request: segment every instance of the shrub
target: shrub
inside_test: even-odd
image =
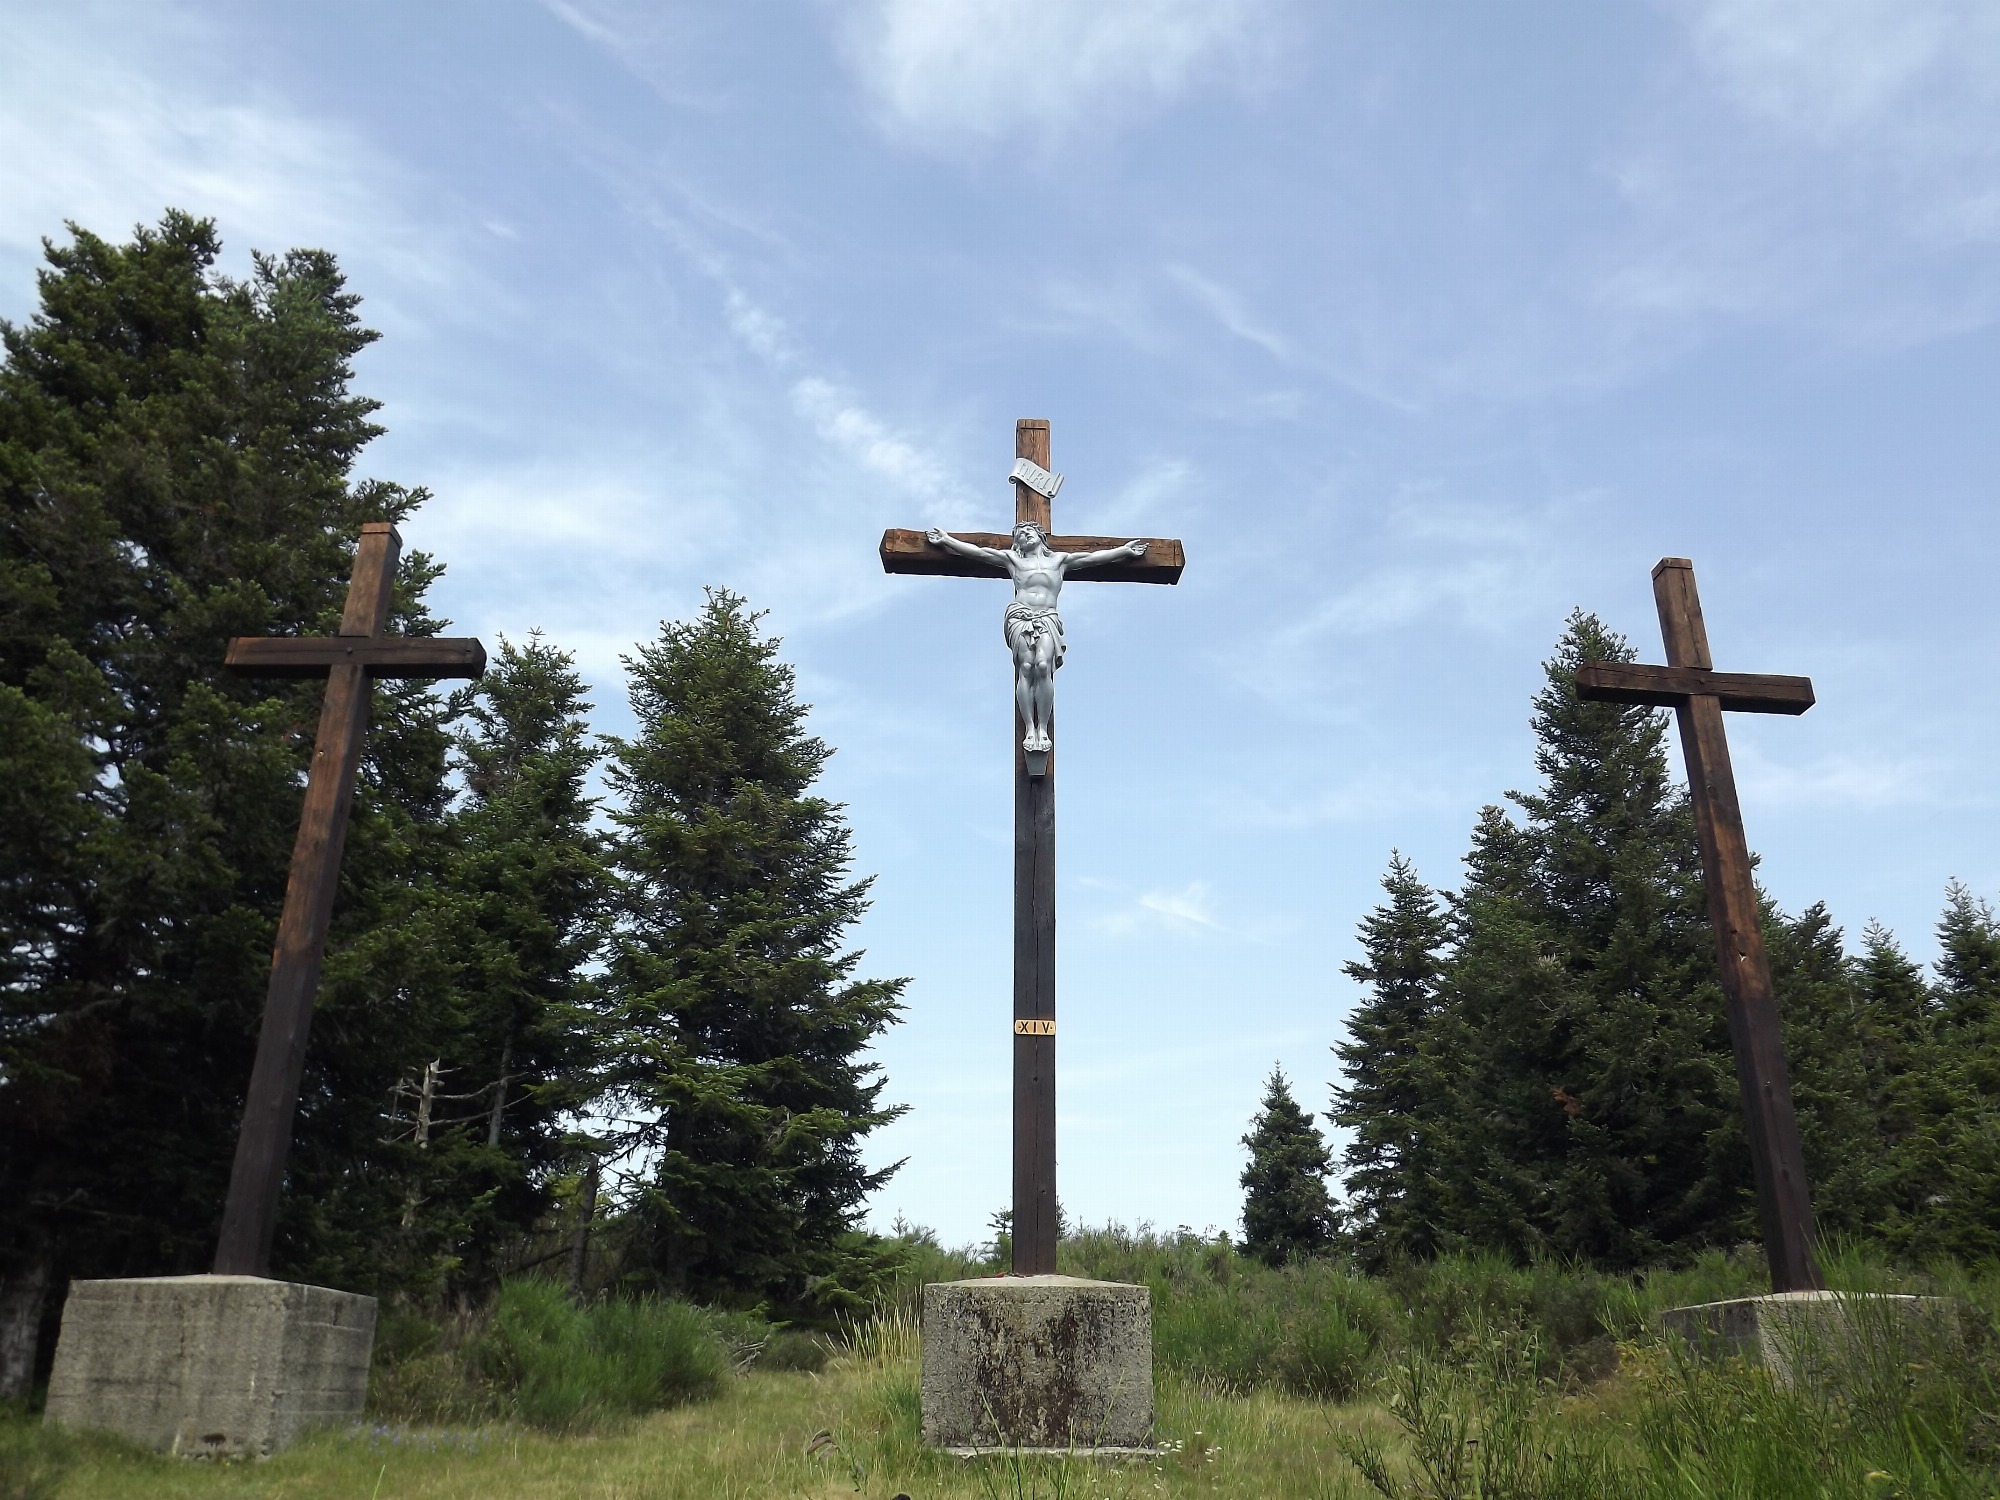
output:
[[[766,1371],[817,1373],[825,1368],[829,1360],[829,1350],[825,1337],[790,1328],[774,1329],[757,1357],[755,1367]]]
[[[373,1415],[397,1422],[436,1425],[474,1425],[506,1416],[505,1396],[467,1364],[466,1352],[486,1325],[485,1315],[460,1316],[442,1324],[431,1322],[408,1307],[385,1303],[378,1319],[368,1393],[368,1409]]]
[[[1364,1383],[1375,1346],[1373,1335],[1349,1322],[1346,1308],[1334,1300],[1302,1316],[1281,1341],[1277,1361],[1279,1381],[1295,1394],[1337,1402],[1349,1400],[1358,1393]]]
[[[737,1310],[707,1309],[704,1315],[738,1371],[751,1370],[816,1372],[824,1368],[829,1358],[827,1336],[773,1323],[756,1313]]]
[[[719,1394],[731,1364],[723,1343],[704,1314],[687,1304],[656,1298],[602,1301],[578,1308],[553,1284],[522,1280],[504,1285],[492,1320],[474,1351],[472,1365],[493,1385],[511,1391],[513,1411],[528,1425],[556,1430],[574,1430]]]

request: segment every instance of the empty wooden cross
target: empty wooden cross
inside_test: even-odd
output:
[[[1056,1268],[1057,1214],[1055,1115],[1055,852],[1053,756],[1045,751],[1032,759],[1021,747],[1026,727],[1017,708],[1015,719],[1014,1086],[1012,1269],[1016,1275],[1053,1274]],[[1061,480],[1050,473],[1049,427],[1047,421],[1017,421],[1016,525],[1029,521],[1042,529],[1048,549],[1072,554],[1117,549],[1123,538],[1051,535],[1051,500]],[[893,529],[884,532],[879,551],[886,572],[984,578],[1004,576],[995,567],[929,543],[924,531]],[[1147,538],[1144,556],[1102,564],[1070,579],[1177,584],[1185,563],[1179,540]],[[1008,535],[958,532],[961,541],[1003,552],[1013,545]]]
[[[266,1007],[236,1151],[214,1269],[217,1274],[266,1275],[313,1009],[370,705],[372,677],[477,678],[484,672],[485,652],[477,638],[390,637],[383,633],[388,620],[401,540],[389,523],[366,523],[362,531],[337,637],[244,637],[230,640],[224,665],[244,675],[274,677],[324,676],[328,678],[273,957]]]
[[[1809,678],[1714,672],[1691,561],[1666,557],[1653,569],[1654,589],[1668,660],[1666,667],[1604,662],[1588,664],[1575,673],[1580,697],[1601,701],[1666,706],[1676,709],[1701,849],[1708,908],[1716,943],[1752,1158],[1760,1217],[1774,1292],[1823,1289],[1815,1257],[1811,1201],[1747,845],[1726,740],[1724,710],[1800,715],[1815,703]]]

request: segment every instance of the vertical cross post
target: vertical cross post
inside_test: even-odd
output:
[[[1823,1288],[1813,1252],[1813,1213],[1748,847],[1726,737],[1721,699],[1715,694],[1689,694],[1675,706],[1703,858],[1706,891],[1745,1115],[1765,1244],[1775,1292]],[[1668,665],[1714,670],[1691,561],[1669,557],[1657,565],[1652,576]]]
[[[266,1275],[317,990],[370,707],[372,676],[478,677],[483,669],[484,651],[478,640],[385,637],[401,542],[389,522],[363,525],[339,632],[335,638],[241,638],[231,641],[225,665],[246,675],[285,676],[325,675],[327,682],[273,956],[266,1006],[238,1140],[214,1267],[216,1274]]]
[[[1050,753],[1045,774],[1031,776],[1022,743],[1025,727],[1016,711],[1014,736],[1015,795],[1013,1181],[1012,1270],[1017,1275],[1054,1274],[1057,1248],[1056,1069],[1055,759]],[[1050,429],[1047,421],[1018,420],[1015,455],[1051,469]],[[1032,521],[1052,531],[1050,499],[1015,479],[1016,521]]]
[[[1708,910],[1715,940],[1752,1161],[1762,1233],[1774,1292],[1823,1289],[1813,1249],[1815,1224],[1753,875],[1722,717],[1725,710],[1802,714],[1815,700],[1806,678],[1715,672],[1690,560],[1665,557],[1653,570],[1654,592],[1668,660],[1666,668],[1620,663],[1591,663],[1576,673],[1580,694],[1587,699],[1672,706],[1676,713],[1701,851]]]

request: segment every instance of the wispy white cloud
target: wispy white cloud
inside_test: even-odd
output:
[[[306,115],[250,86],[206,76],[201,59],[214,50],[215,37],[171,8],[82,6],[0,12],[0,250],[33,255],[42,236],[60,237],[64,219],[116,238],[173,206],[216,218],[229,243],[232,264],[242,264],[251,246],[273,251],[303,244],[331,248],[370,271],[371,318],[390,308],[409,319],[418,303],[448,305],[469,279],[447,228],[420,220],[403,206],[418,195],[409,172],[340,125]]]
[[[647,0],[541,0],[545,8],[562,23],[598,47],[669,102],[682,107],[712,109],[725,102],[728,74],[707,65],[702,34],[715,23],[700,7],[654,4]]]
[[[1759,805],[1792,809],[1869,810],[1934,803],[1947,787],[1957,801],[1965,778],[1950,774],[1941,764],[1918,757],[1899,757],[1868,753],[1839,753],[1801,762],[1785,762],[1740,741],[1732,757],[1748,798]]]
[[[726,291],[725,312],[731,330],[746,347],[775,366],[784,367],[794,364],[798,357],[785,320],[755,303],[741,289],[731,286]]]
[[[1155,109],[1214,76],[1245,78],[1269,58],[1281,18],[1276,0],[1005,0],[865,0],[849,8],[841,33],[846,57],[892,133],[919,144],[996,140],[1021,135],[1048,141]]]
[[[1183,265],[1171,264],[1166,269],[1167,276],[1187,291],[1192,298],[1230,334],[1263,350],[1281,362],[1290,362],[1294,355],[1290,343],[1248,312],[1238,294],[1226,286]]]
[[[1090,919],[1092,928],[1111,935],[1125,935],[1150,928],[1192,933],[1228,934],[1229,930],[1216,918],[1214,892],[1205,881],[1191,881],[1177,888],[1152,888]]]
[[[837,462],[850,468],[847,485],[819,483],[818,494],[883,484],[918,502],[924,520],[952,521],[951,507],[964,505],[971,491],[949,462],[872,409],[850,383],[832,370],[768,292],[752,292],[752,284],[782,283],[796,249],[755,215],[690,183],[673,165],[600,139],[582,135],[573,143],[579,158],[629,215],[659,232],[717,299],[722,324],[731,340],[767,372],[781,402]],[[812,546],[793,532],[796,556],[786,564],[782,545],[764,554],[759,563],[798,575],[813,571]],[[843,597],[840,613],[878,596],[871,589]]]
[[[1354,358],[1337,346],[1343,341],[1286,334],[1239,289],[1176,260],[1146,269],[1123,266],[1088,276],[1072,270],[1048,276],[1037,290],[1044,328],[1054,335],[1089,343],[1107,334],[1154,359],[1188,355],[1208,364],[1230,346],[1215,338],[1216,331],[1276,362],[1293,379],[1324,380],[1356,396],[1400,412],[1413,413],[1423,405],[1416,393],[1441,385],[1479,386],[1490,382],[1489,371],[1454,367],[1450,361],[1431,360],[1420,378],[1408,371],[1388,372],[1370,368],[1371,360]],[[1303,405],[1300,391],[1286,390],[1225,398],[1215,414],[1248,421],[1291,420]]]
[[[1982,0],[1700,0],[1687,7],[1695,44],[1704,63],[1743,105],[1810,138],[1830,143],[1877,132],[1884,125],[1900,130],[1910,110],[1933,112],[2000,95],[2000,13]]]
[[[1178,890],[1156,890],[1143,893],[1136,904],[1140,910],[1176,925],[1219,931],[1223,930],[1213,913],[1213,894],[1205,882],[1192,882]]]
[[[1440,761],[1418,765],[1372,766],[1329,783],[1323,769],[1290,797],[1239,791],[1220,801],[1217,807],[1225,824],[1267,830],[1299,829],[1331,824],[1374,823],[1467,810],[1493,798],[1493,784],[1486,768]]]
[[[1852,343],[1900,345],[1958,333],[2000,317],[2000,274],[1990,250],[2000,239],[2000,10],[1979,0],[1690,0],[1678,7],[1688,39],[1687,68],[1660,97],[1650,123],[1607,160],[1608,178],[1632,214],[1628,232],[1590,285],[1605,311],[1657,326],[1725,319],[1810,322],[1817,333]]]
[[[1275,645],[1291,652],[1321,638],[1377,634],[1441,613],[1475,629],[1490,631],[1510,625],[1524,608],[1534,608],[1539,586],[1558,567],[1560,518],[1555,507],[1533,510],[1411,496],[1389,507],[1375,545],[1381,560],[1276,632]]]
[[[820,437],[854,458],[869,472],[886,480],[908,494],[931,503],[933,509],[961,497],[965,491],[945,465],[910,441],[900,436],[846,391],[822,377],[809,376],[792,386],[793,403]]]
[[[1185,459],[1160,457],[1145,462],[1113,495],[1102,501],[1090,499],[1086,514],[1088,528],[1102,533],[1165,524],[1165,519],[1181,511],[1192,492],[1197,474],[1194,466]]]

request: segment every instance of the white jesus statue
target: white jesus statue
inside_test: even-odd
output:
[[[934,528],[925,533],[928,543],[987,563],[1008,573],[1015,592],[1004,613],[1003,630],[1015,664],[1015,698],[1025,732],[1022,749],[1031,755],[1046,755],[1052,746],[1054,674],[1064,660],[1063,626],[1056,606],[1066,573],[1145,555],[1148,543],[1138,540],[1097,552],[1071,553],[1049,549],[1042,527],[1026,520],[1013,527],[1011,548],[1005,551],[973,544]]]

